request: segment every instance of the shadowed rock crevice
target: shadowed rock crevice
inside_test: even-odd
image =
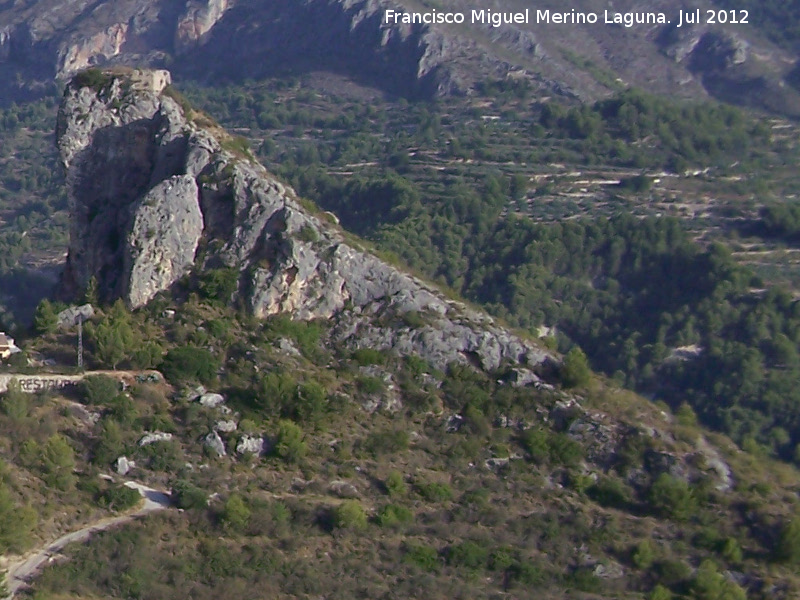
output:
[[[103,300],[122,294],[122,282],[115,276],[122,271],[123,244],[135,201],[148,189],[155,160],[155,149],[150,142],[158,126],[154,119],[140,119],[121,126],[108,125],[98,129],[90,144],[74,155],[67,179],[67,184],[70,191],[71,233],[68,276],[73,279],[65,284],[72,289],[79,289],[87,284],[92,273],[100,273],[103,284],[99,290]]]

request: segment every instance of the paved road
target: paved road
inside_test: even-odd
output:
[[[10,564],[6,576],[6,585],[8,593],[6,600],[12,599],[21,588],[33,579],[44,564],[48,562],[70,543],[87,541],[93,533],[103,531],[115,526],[129,522],[136,518],[171,506],[171,501],[169,495],[163,492],[129,480],[123,485],[138,490],[144,499],[142,505],[134,512],[121,516],[102,519],[63,536],[29,553],[18,561]]]

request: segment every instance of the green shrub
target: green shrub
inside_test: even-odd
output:
[[[119,423],[111,418],[106,417],[98,424],[99,430],[94,448],[92,454],[92,463],[101,466],[108,466],[118,457],[124,454],[124,446],[123,433]]]
[[[149,468],[155,471],[170,473],[176,473],[185,463],[183,452],[179,444],[175,440],[170,441],[161,441],[149,444],[139,449],[139,453],[145,460]]]
[[[552,464],[568,467],[574,467],[578,465],[583,457],[583,450],[580,444],[572,439],[565,433],[552,433],[549,439],[549,457]]]
[[[46,334],[55,332],[58,326],[58,320],[56,311],[51,302],[44,298],[37,306],[34,314],[33,321],[34,330],[40,334]]]
[[[407,431],[400,429],[389,429],[370,433],[365,441],[364,447],[372,456],[377,457],[392,454],[397,454],[408,449],[409,445],[409,435]]]
[[[651,190],[653,179],[645,175],[637,175],[630,177],[624,178],[620,180],[618,187],[623,190],[635,193],[643,193]]]
[[[696,413],[690,405],[684,402],[680,405],[675,414],[677,422],[682,426],[691,427],[697,426],[698,420]]]
[[[423,327],[428,324],[428,320],[424,316],[423,314],[418,311],[411,310],[403,313],[401,317],[404,324],[406,326],[413,329],[418,329]]]
[[[430,365],[422,358],[416,355],[410,355],[405,358],[405,365],[411,375],[417,377],[430,370]]]
[[[227,528],[239,532],[243,531],[247,526],[251,515],[251,511],[242,497],[238,494],[234,493],[229,496],[225,503],[220,516],[221,523]]]
[[[297,386],[293,402],[282,410],[282,415],[301,423],[316,423],[322,416],[325,412],[327,405],[327,393],[324,387],[318,383],[313,381],[309,381]]]
[[[406,548],[406,552],[403,558],[403,562],[414,565],[425,571],[431,572],[438,571],[441,565],[439,554],[436,549],[430,546],[417,544],[408,544]]]
[[[545,571],[538,566],[528,561],[520,561],[513,565],[509,570],[509,574],[513,580],[527,586],[539,586],[543,584],[547,578]]]
[[[100,69],[96,68],[90,68],[76,74],[72,81],[80,88],[88,87],[99,93],[109,86],[113,80],[113,75],[104,72]]]
[[[131,355],[131,363],[134,368],[141,369],[153,369],[161,362],[163,355],[163,348],[158,344],[153,342],[143,343],[141,347],[133,351]]]
[[[272,519],[276,524],[281,524],[288,523],[292,517],[292,512],[286,504],[278,501],[270,503],[269,512]]]
[[[221,145],[224,149],[239,157],[247,159],[251,159],[252,157],[249,140],[242,136],[234,136],[228,137],[222,140]]]
[[[631,561],[638,569],[645,570],[649,569],[654,563],[656,556],[656,552],[652,543],[648,540],[643,540],[634,548],[631,554]]]
[[[657,584],[653,589],[648,596],[648,600],[672,600],[673,596],[672,592],[667,588],[659,584]]]
[[[490,553],[488,563],[488,568],[492,571],[503,573],[506,572],[513,567],[516,563],[513,550],[507,547],[502,547],[494,550]]]
[[[104,375],[93,375],[84,378],[82,381],[83,390],[86,401],[90,404],[101,406],[107,405],[114,398],[119,394],[121,387],[119,381],[111,377]]]
[[[185,480],[179,480],[172,486],[172,493],[175,503],[178,508],[189,510],[194,509],[202,509],[208,506],[208,502],[207,493],[200,488]]]
[[[75,465],[74,451],[66,438],[56,433],[48,439],[40,451],[39,458],[39,465],[43,480],[48,485],[63,491],[72,489],[75,482],[75,476],[73,472]]]
[[[12,420],[12,422],[18,423],[28,417],[30,408],[29,394],[22,392],[18,382],[12,380],[8,385],[8,389],[2,397],[2,412]]]
[[[99,501],[100,505],[117,512],[121,512],[134,507],[140,503],[142,497],[138,490],[130,488],[124,485],[118,485],[107,488],[100,496]]]
[[[296,398],[298,386],[297,380],[289,373],[278,371],[265,374],[260,378],[256,387],[256,397],[254,403],[258,409],[265,410],[274,415],[279,414],[289,416],[292,412],[292,406]]]
[[[389,474],[385,482],[386,489],[389,496],[394,498],[404,496],[407,494],[408,490],[403,474],[398,471],[391,471]]]
[[[305,455],[307,451],[307,445],[304,440],[304,435],[302,430],[298,425],[291,421],[287,420],[281,420],[279,424],[275,447],[275,454],[287,462],[293,464],[299,462]]]
[[[333,523],[336,528],[353,529],[360,530],[366,528],[367,524],[367,516],[361,504],[356,500],[345,500],[333,510]]]
[[[620,480],[612,477],[601,476],[594,485],[590,486],[587,491],[589,497],[599,504],[609,507],[624,508],[628,506],[632,499],[629,488]]]
[[[793,564],[800,564],[800,518],[795,517],[782,526],[780,532],[774,554],[777,560]]]
[[[183,346],[169,350],[160,365],[160,370],[169,381],[176,384],[198,381],[205,384],[210,384],[215,380],[220,366],[219,360],[206,349],[189,346]]]
[[[722,542],[719,547],[719,553],[724,559],[730,563],[740,563],[743,558],[743,554],[742,549],[737,539],[729,537]]]
[[[569,578],[572,585],[579,590],[591,593],[596,593],[600,591],[602,587],[602,580],[593,573],[593,569],[587,567],[585,568],[579,568],[574,571]]]
[[[319,236],[315,229],[311,226],[305,225],[300,230],[298,233],[298,238],[302,241],[308,243],[313,243],[319,240]]]
[[[539,428],[533,428],[525,431],[522,436],[522,445],[528,453],[532,461],[537,464],[544,464],[548,459],[550,451],[549,448],[549,435],[547,431]]]
[[[489,421],[483,411],[479,407],[469,403],[463,410],[463,415],[465,423],[468,428],[469,432],[478,437],[483,438],[489,435],[491,428]]]
[[[671,588],[681,585],[688,581],[692,574],[692,569],[684,562],[680,560],[668,559],[656,563],[655,568],[656,573],[659,583]]]
[[[579,348],[575,347],[567,353],[560,371],[560,377],[564,387],[569,388],[582,387],[589,383],[591,375],[591,370],[588,364],[588,360],[584,352]]]
[[[447,563],[453,566],[460,567],[474,571],[485,568],[488,560],[488,551],[486,547],[471,541],[465,541],[449,547],[446,553]]]
[[[376,518],[377,523],[382,527],[396,527],[400,525],[410,523],[413,519],[413,513],[407,508],[399,505],[389,504],[380,509]]]
[[[219,268],[205,271],[199,275],[198,286],[201,296],[205,299],[223,305],[227,305],[237,291],[239,274],[238,270],[233,268]]]
[[[698,600],[746,600],[746,593],[739,585],[734,582],[727,579],[723,574],[719,573],[716,565],[711,560],[705,560],[700,566],[694,579],[691,584],[692,598]]]
[[[647,498],[650,508],[658,515],[684,522],[696,512],[696,501],[688,484],[684,481],[676,478],[666,473],[662,473],[655,480],[648,491]]]
[[[110,410],[109,415],[120,424],[126,426],[130,426],[137,418],[139,413],[133,400],[125,393],[120,393],[109,400],[107,404]]]
[[[451,487],[448,484],[435,482],[429,483],[420,482],[415,484],[418,493],[428,502],[443,502],[452,500],[453,496],[453,492]]]
[[[30,533],[37,521],[37,514],[30,506],[20,506],[14,502],[10,493],[5,483],[0,482],[0,551],[5,552],[11,550],[19,553],[28,545]]]
[[[382,392],[385,388],[384,381],[380,378],[368,376],[359,376],[356,381],[358,387],[360,391],[366,394],[377,394]]]
[[[379,365],[385,364],[386,360],[386,356],[380,351],[369,348],[362,348],[354,351],[352,355],[353,360],[360,366]]]
[[[311,357],[315,356],[319,349],[319,342],[322,332],[322,328],[319,323],[292,320],[288,315],[279,315],[270,318],[264,325],[265,331],[270,339],[274,339],[280,337],[287,337],[293,339],[301,353],[307,357]]]

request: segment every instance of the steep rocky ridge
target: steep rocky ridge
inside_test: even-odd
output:
[[[464,0],[452,0],[434,5],[414,0],[278,0],[266,3],[255,0],[189,0],[182,4],[155,0],[102,0],[89,6],[75,0],[47,0],[34,3],[16,3],[0,6],[0,76],[26,89],[56,77],[65,79],[79,70],[93,65],[114,64],[166,66],[180,76],[209,81],[328,71],[404,96],[426,96],[468,92],[479,80],[512,76],[528,79],[542,95],[559,94],[588,99],[602,97],[620,86],[635,85],[657,92],[690,96],[713,95],[731,102],[749,104],[788,114],[800,115],[800,95],[790,82],[796,57],[762,39],[754,26],[715,25],[675,28],[678,9],[706,8],[715,5],[704,0],[690,6],[670,0],[615,1],[612,11],[662,11],[675,21],[668,25],[564,25],[534,23],[496,27],[486,24],[416,26],[383,22],[384,10],[449,10],[465,12],[468,22],[474,5]],[[564,9],[561,3],[516,1],[484,7],[498,11]],[[602,21],[607,2],[583,0],[569,7],[581,12],[596,12]],[[11,84],[9,99],[22,93]]]
[[[276,180],[225,132],[164,92],[170,78],[166,71],[93,71],[75,78],[67,87],[59,115],[57,141],[66,176],[71,215],[70,247],[62,284],[67,294],[85,288],[93,276],[104,299],[123,298],[133,308],[142,306],[194,269],[229,268],[239,274],[236,294],[258,318],[286,312],[299,319],[339,317],[333,336],[348,344],[420,354],[442,369],[451,361],[471,362],[490,371],[507,362],[535,367],[550,358],[548,352],[497,327],[489,317],[442,296],[437,290],[345,241],[344,234],[308,211],[296,198],[293,191]],[[405,319],[415,324],[397,327]]]

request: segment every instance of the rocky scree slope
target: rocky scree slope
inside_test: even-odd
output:
[[[491,371],[505,362],[535,368],[552,358],[545,350],[496,326],[491,318],[447,298],[423,281],[402,272],[357,247],[358,242],[346,243],[342,232],[305,208],[291,190],[276,180],[224,131],[169,95],[167,71],[93,72],[76,77],[67,87],[58,117],[57,143],[66,174],[71,215],[69,252],[62,281],[64,292],[75,294],[95,278],[102,299],[123,298],[131,308],[142,306],[194,270],[225,269],[236,274],[236,296],[258,317],[290,312],[297,319],[337,318],[332,331],[335,339],[359,347],[391,349],[401,354],[417,353],[441,369],[452,361],[467,362]]]
[[[471,11],[477,6],[464,0],[450,0],[436,4],[411,0],[190,0],[178,3],[161,0],[101,0],[88,6],[76,0],[43,0],[0,4],[0,78],[17,83],[8,87],[9,98],[18,97],[31,82],[47,83],[54,77],[64,79],[89,66],[111,64],[167,66],[182,76],[215,82],[320,71],[333,72],[404,96],[425,97],[467,92],[485,78],[519,77],[534,85],[541,95],[558,94],[592,100],[630,84],[663,93],[697,97],[709,94],[730,102],[756,105],[789,114],[800,114],[800,95],[790,83],[796,80],[796,57],[765,40],[754,25],[706,25],[676,28],[677,10],[720,8],[716,3],[701,0],[689,7],[674,0],[621,0],[612,7],[599,0],[582,0],[569,7],[578,12],[596,12],[602,22],[605,9],[621,12],[664,12],[673,23],[627,26],[538,23],[511,24],[495,27],[488,23],[471,24]],[[467,15],[464,25],[411,25],[384,21],[385,10],[410,11],[459,11]],[[497,11],[564,10],[562,3],[514,0],[501,6],[476,7]]]

